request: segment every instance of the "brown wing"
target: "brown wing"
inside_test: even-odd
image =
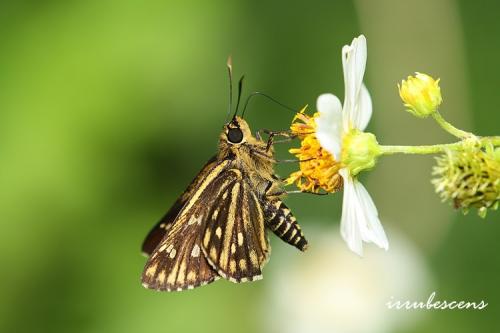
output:
[[[193,194],[196,188],[198,188],[200,183],[207,174],[216,164],[216,155],[208,161],[187,188],[163,217],[149,232],[142,245],[142,253],[148,257],[153,251],[164,237],[167,232],[171,227],[175,219],[182,208]]]
[[[215,164],[207,173],[177,216],[169,231],[156,247],[146,264],[142,277],[143,285],[148,288],[157,290],[178,291],[192,288],[209,283],[217,279],[218,275],[207,262],[202,250],[202,239],[209,213],[217,203],[216,199],[237,179],[233,173],[227,173],[227,166],[232,161],[226,160]]]
[[[264,227],[264,216],[262,208],[253,188],[243,179],[241,171],[236,169],[227,170],[227,174],[233,174],[234,181],[221,192],[216,199],[217,205],[213,207],[206,223],[205,233],[203,237],[203,251],[208,261],[220,276],[234,282],[243,282],[257,280],[262,277],[261,269],[267,261],[270,250]]]

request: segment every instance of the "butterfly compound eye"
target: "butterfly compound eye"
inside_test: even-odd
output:
[[[243,134],[240,128],[230,128],[228,131],[227,136],[228,140],[232,143],[239,143],[241,142],[243,138]]]

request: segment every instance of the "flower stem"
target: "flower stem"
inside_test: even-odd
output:
[[[442,144],[422,146],[389,146],[381,145],[382,155],[405,154],[434,154],[442,152],[446,150],[446,149],[455,150],[462,145],[462,142],[456,142],[458,143],[446,144]]]
[[[437,109],[432,115],[432,116],[441,127],[448,132],[458,138],[463,139],[475,136],[473,134],[459,129],[455,127],[444,119]]]
[[[405,154],[434,154],[443,152],[447,150],[459,150],[463,148],[466,143],[470,142],[467,140],[463,140],[458,142],[447,144],[426,145],[420,146],[398,146],[380,145],[381,153],[382,155]],[[495,137],[487,137],[477,138],[477,142],[482,146],[485,146],[487,144],[492,144],[495,146],[500,146],[500,135]]]

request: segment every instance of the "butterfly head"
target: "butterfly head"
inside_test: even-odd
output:
[[[247,122],[240,117],[235,115],[231,121],[225,125],[223,130],[222,137],[229,145],[239,145],[244,143],[248,141],[251,136],[251,132]]]

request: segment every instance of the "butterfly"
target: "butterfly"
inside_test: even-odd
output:
[[[160,291],[180,291],[208,284],[221,277],[235,283],[259,280],[262,276],[262,269],[269,259],[271,250],[266,229],[272,230],[278,237],[302,251],[307,249],[308,244],[295,217],[281,199],[285,193],[281,187],[282,182],[274,173],[273,167],[275,163],[272,137],[266,142],[262,140],[259,134],[254,137],[246,121],[235,113],[230,122],[225,124],[219,138],[218,153],[210,159],[170,209],[147,236],[142,246],[142,250],[148,257],[142,276],[143,287]]]

